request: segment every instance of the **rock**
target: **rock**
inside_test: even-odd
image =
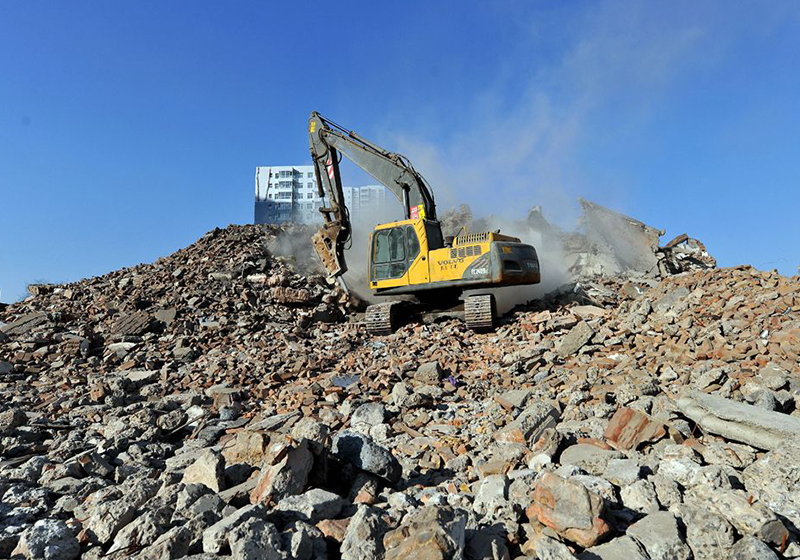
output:
[[[353,413],[350,418],[350,424],[353,429],[364,433],[368,433],[370,428],[384,422],[386,417],[386,409],[382,404],[376,403],[367,403],[359,406]]]
[[[678,401],[678,406],[682,412],[709,432],[718,434],[728,439],[748,444],[756,448],[770,450],[778,448],[785,442],[799,441],[800,435],[800,418],[768,410],[716,396],[694,391],[690,391]]]
[[[84,522],[84,527],[94,538],[98,542],[102,544],[110,542],[120,529],[129,523],[133,518],[136,511],[136,505],[128,499],[123,498],[121,499],[106,501],[96,504],[92,509],[89,518]]]
[[[653,483],[659,503],[666,508],[670,508],[674,505],[682,503],[683,497],[679,485],[672,479],[660,474],[657,474],[647,478]]]
[[[440,367],[438,361],[432,361],[421,364],[412,377],[421,383],[429,385],[438,385],[442,372]]]
[[[144,560],[174,560],[185,557],[189,553],[190,542],[192,535],[192,531],[186,526],[178,526],[170,529],[162,534],[149,546],[144,549],[134,558]]]
[[[578,555],[578,560],[650,560],[648,554],[639,542],[626,535],[622,535],[607,543],[591,547],[587,549],[582,553]]]
[[[241,430],[230,440],[226,442],[221,453],[227,464],[231,465],[239,463],[244,463],[253,466],[260,466],[266,457],[269,440],[263,433],[251,430]]]
[[[127,335],[132,336],[142,335],[149,331],[154,325],[154,320],[146,311],[140,311],[121,316],[116,322],[113,329],[114,333],[123,336]]]
[[[594,331],[590,325],[584,321],[581,321],[566,334],[556,346],[556,353],[565,358],[573,355],[579,351],[585,344],[587,344],[594,334]]]
[[[539,560],[575,560],[575,557],[567,546],[556,540],[543,535],[535,541],[533,550]]]
[[[381,510],[377,510],[362,504],[358,509],[355,515],[351,518],[344,535],[341,547],[341,560],[381,560],[384,556],[383,536],[387,531],[388,527],[381,517]]]
[[[275,509],[283,519],[299,520],[314,524],[324,519],[330,519],[339,514],[346,501],[336,494],[322,489],[315,488],[295,496],[288,496],[279,501]]]
[[[736,469],[744,469],[753,463],[756,459],[755,450],[751,447],[746,445],[729,442],[717,442],[716,441],[706,443],[702,452],[703,458],[707,463],[714,465],[723,465],[732,467]]]
[[[277,501],[284,497],[301,493],[305,489],[314,460],[307,441],[303,440],[294,447],[286,443],[281,443],[271,446],[270,459],[274,464],[262,466],[262,470],[257,483],[250,496],[251,503],[267,503]]]
[[[601,475],[606,469],[608,464],[611,460],[624,458],[623,454],[617,451],[603,449],[594,445],[580,443],[571,446],[567,448],[562,452],[559,460],[562,465],[575,465],[590,474],[597,476]]]
[[[554,407],[542,402],[537,402],[521,412],[518,417],[494,434],[494,440],[503,443],[517,443],[532,447],[547,428],[553,428],[559,420],[559,413]]]
[[[745,469],[742,478],[747,492],[753,496],[771,510],[789,519],[796,527],[800,527],[800,494],[796,491],[800,484],[800,443],[788,440],[785,444],[767,453]]]
[[[504,531],[496,527],[484,528],[477,530],[467,530],[466,534],[465,557],[471,560],[512,560],[509,554]]]
[[[396,458],[386,449],[375,443],[370,437],[351,430],[344,430],[335,436],[332,443],[332,454],[340,460],[351,464],[357,468],[380,477],[393,484],[399,481],[403,470]]]
[[[648,480],[639,480],[631,484],[621,487],[620,492],[620,496],[624,506],[640,513],[652,513],[659,510],[659,503],[654,485]]]
[[[495,402],[499,404],[507,411],[511,411],[517,409],[522,409],[532,395],[532,391],[529,389],[514,389],[516,390],[507,391],[500,395],[494,397]]]
[[[280,535],[273,525],[255,517],[250,517],[243,522],[235,526],[228,535],[228,541],[233,559],[238,560],[283,560],[284,556],[280,548]]]
[[[666,430],[663,424],[653,421],[645,414],[631,408],[621,407],[616,412],[605,429],[603,437],[613,448],[620,450],[628,450],[635,449],[643,443],[656,441],[666,435]]]
[[[29,560],[71,560],[80,556],[80,545],[72,530],[62,520],[42,519],[37,521],[30,527],[22,533],[16,548],[11,555],[20,555]]]
[[[111,547],[107,550],[109,554],[119,551],[128,551],[153,544],[159,536],[169,528],[171,510],[167,508],[162,508],[158,510],[149,510],[137,517],[117,532]]]
[[[746,535],[733,546],[728,557],[731,560],[778,560],[778,556],[763,542],[751,536]]]
[[[295,441],[307,440],[310,451],[316,456],[321,456],[329,442],[329,437],[330,429],[326,424],[307,417],[305,417],[300,420],[292,427],[291,436]]]
[[[686,527],[686,541],[692,552],[695,560],[726,560],[730,557],[731,549],[735,539],[735,530],[724,518],[709,510],[699,507],[683,505],[677,509]]]
[[[203,484],[213,491],[218,492],[224,490],[225,480],[225,461],[222,456],[209,449],[203,449],[198,455],[196,460],[185,470],[181,482],[184,484]]]
[[[9,362],[0,360],[0,375],[3,375],[8,374],[13,372],[13,365]],[[0,342],[2,342],[2,339],[0,339]]]
[[[12,408],[0,413],[0,435],[9,435],[17,428],[26,424],[27,422],[27,416],[20,408]]]
[[[640,479],[641,467],[637,461],[633,459],[610,459],[606,465],[605,469],[602,474],[602,477],[608,480],[617,486],[623,488],[632,484]]]
[[[386,551],[385,560],[454,560],[463,558],[465,539],[466,514],[462,511],[448,506],[426,506],[408,516],[400,527],[387,533],[384,537],[383,543]]]
[[[750,535],[774,545],[781,545],[789,535],[787,529],[777,516],[768,508],[758,502],[751,503],[749,496],[741,490],[727,489],[716,489],[706,485],[701,485],[691,489],[687,494],[685,503],[711,509],[730,523],[743,535]]]
[[[156,370],[131,370],[126,373],[125,376],[132,384],[137,389],[149,384],[157,382],[161,376],[160,372]]]
[[[322,532],[317,528],[302,521],[294,521],[286,526],[282,535],[282,549],[291,558],[301,560],[311,560],[312,558],[327,557],[327,547]]]
[[[202,537],[202,547],[204,552],[216,554],[220,552],[228,541],[229,534],[237,527],[252,518],[259,519],[263,519],[265,514],[263,506],[256,504],[241,508],[232,513],[205,530]]]
[[[506,475],[489,475],[481,481],[473,503],[473,510],[480,515],[486,515],[493,511],[498,507],[502,507],[507,502],[508,496],[508,480]]]
[[[758,376],[764,385],[771,390],[776,391],[780,390],[785,387],[788,381],[788,373],[783,368],[772,362],[770,362],[760,370]]]
[[[692,552],[683,540],[675,515],[670,512],[656,512],[648,515],[629,527],[626,534],[635,539],[644,547],[651,560],[687,560],[692,557]]]
[[[528,518],[551,528],[566,539],[583,547],[590,547],[612,530],[601,517],[604,511],[604,505],[602,499],[579,483],[564,479],[552,473],[545,473],[534,488],[533,503],[526,511]]]
[[[167,309],[160,309],[154,313],[154,318],[159,321],[168,325],[170,325],[175,319],[177,315],[177,310],[174,308],[169,308]]]
[[[0,330],[7,335],[18,335],[27,333],[35,328],[47,323],[49,319],[46,313],[42,312],[34,312],[23,315],[18,319],[2,326]]]

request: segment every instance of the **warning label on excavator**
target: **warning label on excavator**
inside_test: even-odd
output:
[[[425,213],[424,206],[420,204],[421,205],[414,206],[410,208],[410,215],[411,219],[425,219]]]

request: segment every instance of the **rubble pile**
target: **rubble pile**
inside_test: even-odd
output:
[[[635,275],[653,278],[664,278],[678,273],[716,268],[716,261],[708,252],[703,243],[682,233],[661,247],[660,243],[665,231],[654,228],[638,220],[581,198],[579,202],[582,212],[576,231],[565,231],[547,221],[541,206],[536,206],[529,211],[525,220],[511,222],[493,217],[475,219],[469,206],[463,205],[443,213],[442,219],[444,235],[453,235],[469,231],[490,231],[502,225],[503,232],[518,236],[551,254],[556,253],[559,266],[563,264],[572,279],[577,280],[625,275]]]
[[[159,261],[64,286],[33,286],[31,297],[0,312],[0,557],[35,559],[424,559],[753,559],[800,558],[800,422],[798,360],[800,352],[800,280],[746,267],[695,270],[671,276],[594,276],[513,311],[493,333],[475,333],[453,318],[405,326],[389,337],[368,337],[349,298],[279,252],[283,232],[275,228],[233,226],[209,233],[192,246]]]

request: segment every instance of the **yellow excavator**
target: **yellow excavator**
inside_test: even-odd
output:
[[[366,323],[369,333],[381,335],[390,334],[409,317],[420,313],[457,309],[463,296],[463,316],[468,327],[474,330],[492,330],[496,321],[496,304],[493,294],[462,295],[464,291],[540,283],[539,258],[533,246],[521,243],[520,239],[495,232],[471,233],[444,239],[431,190],[425,180],[404,156],[387,151],[312,111],[308,125],[309,141],[319,195],[326,201],[321,210],[325,222],[312,238],[315,250],[330,280],[339,279],[347,270],[344,253],[352,234],[352,225],[344,198],[339,164],[341,153],[390,190],[402,202],[405,219],[376,226],[369,239],[368,281],[371,292],[377,296],[412,295],[411,301],[390,301],[369,306],[366,311]]]

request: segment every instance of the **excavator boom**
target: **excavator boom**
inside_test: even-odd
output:
[[[316,112],[312,112],[309,121],[309,142],[319,193],[327,203],[321,210],[325,223],[312,238],[315,249],[330,278],[342,275],[347,269],[343,251],[353,231],[347,207],[344,202],[343,189],[339,168],[340,154],[345,156],[390,190],[403,204],[405,218],[421,218],[436,221],[436,211],[433,196],[425,180],[413,167],[408,159],[402,155],[384,150],[349,130],[332,122]]]

